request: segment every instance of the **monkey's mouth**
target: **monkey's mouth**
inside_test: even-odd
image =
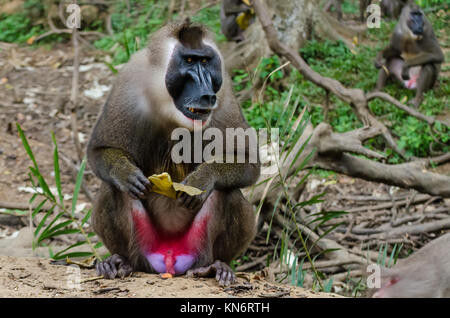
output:
[[[213,108],[201,108],[188,107],[184,108],[183,114],[187,117],[192,120],[197,120],[206,121],[209,117],[211,113],[212,109]]]

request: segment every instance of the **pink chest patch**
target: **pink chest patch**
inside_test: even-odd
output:
[[[194,220],[191,226],[186,232],[176,236],[163,234],[154,227],[142,205],[138,200],[133,204],[132,215],[137,237],[137,239],[143,253],[156,272],[161,273],[169,273],[175,275],[184,274],[187,270],[191,268],[197,259],[198,253],[202,247],[205,240],[206,232],[210,214],[203,211],[200,211]]]

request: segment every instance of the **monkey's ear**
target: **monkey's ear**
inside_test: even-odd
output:
[[[188,25],[190,25],[192,22],[190,18],[191,17],[186,17],[184,21],[183,20],[183,24]]]

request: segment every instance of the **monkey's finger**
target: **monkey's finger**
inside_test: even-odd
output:
[[[211,267],[214,267],[216,272],[216,274],[215,278],[219,283],[220,284],[221,275],[223,270],[221,266],[221,264],[214,263]]]
[[[140,172],[137,176],[137,179],[148,189],[150,189],[152,185],[150,181],[143,175],[144,174]]]
[[[103,276],[104,269],[103,268],[102,262],[97,262],[95,266],[97,276]]]
[[[188,196],[185,201],[185,207],[189,209],[192,209],[195,202],[195,197],[193,196]]]
[[[118,272],[118,276],[121,278],[123,278],[131,275],[133,271],[132,267],[130,265],[126,264],[122,264],[119,269]]]
[[[219,282],[219,286],[229,286],[230,284],[229,280],[230,278],[229,279],[230,273],[228,271],[224,270],[221,275]]]
[[[236,279],[236,274],[232,271],[229,273],[231,274],[231,278],[230,282],[231,284],[235,283]]]
[[[145,196],[143,192],[138,189],[134,186],[130,184],[129,187],[129,192],[131,193],[138,198],[143,198]]]
[[[103,263],[104,269],[104,277],[108,279],[113,279],[115,278],[117,274],[117,269],[116,271],[114,266],[114,271],[111,267],[107,262],[105,262]]]
[[[187,201],[189,197],[190,196],[185,193],[183,193],[179,196],[178,201],[180,204],[181,205],[185,207],[186,205],[186,201]]]
[[[142,192],[146,191],[147,189],[145,185],[139,180],[137,176],[129,176],[128,181],[129,185],[130,184]]]

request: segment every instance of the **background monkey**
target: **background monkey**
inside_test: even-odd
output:
[[[171,158],[171,150],[175,142],[171,141],[171,132],[178,127],[186,127],[193,134],[195,119],[205,128],[214,127],[223,132],[227,128],[249,128],[232,92],[231,80],[226,73],[221,56],[209,33],[201,26],[185,22],[166,26],[153,34],[147,48],[135,54],[119,74],[114,87],[96,122],[88,147],[88,157],[90,165],[98,177],[103,181],[93,212],[93,227],[113,255],[105,261],[96,263],[97,273],[108,278],[128,275],[135,270],[150,272],[166,272],[178,275],[190,270],[190,274],[199,276],[214,275],[221,285],[228,285],[236,278],[227,263],[244,251],[255,234],[255,217],[252,205],[245,200],[239,188],[253,184],[259,176],[259,163],[174,163]],[[192,197],[184,195],[175,200],[149,191],[151,185],[145,176],[168,171],[173,180],[205,190],[204,194]],[[246,143],[246,153],[250,151]]]
[[[448,233],[432,241],[407,258],[399,260],[397,264],[392,268],[383,268],[381,272],[381,288],[372,291],[372,297],[388,298],[401,297],[434,297],[432,298],[450,297],[450,253],[448,253],[450,246],[450,233]]]
[[[380,69],[377,83],[376,90],[380,90],[385,86],[387,78],[392,77],[403,83],[406,88],[417,90],[416,96],[410,103],[416,107],[423,101],[423,93],[433,87],[437,79],[440,69],[440,65],[444,60],[444,56],[434,32],[431,24],[425,16],[422,10],[411,0],[403,9],[399,20],[392,35],[388,47],[379,52],[375,61],[375,66]]]
[[[234,41],[239,42],[244,40],[243,29],[239,25],[235,19],[242,13],[250,12],[251,7],[242,0],[222,0],[220,12],[221,30],[222,32],[229,41]]]
[[[381,3],[381,7],[382,13],[384,17],[389,17],[393,19],[398,19],[401,13],[403,7],[407,2],[409,0],[382,0]]]

